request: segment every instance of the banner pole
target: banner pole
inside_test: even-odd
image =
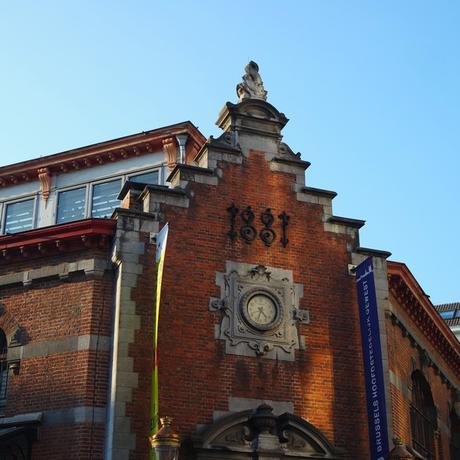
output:
[[[156,256],[157,274],[156,293],[154,319],[153,330],[153,357],[152,380],[151,405],[150,420],[150,437],[157,432],[159,428],[159,389],[158,360],[158,342],[159,318],[161,299],[161,293],[163,273],[164,263],[169,226],[167,222],[158,234],[156,244]],[[154,458],[154,452],[152,448],[149,456],[151,460]]]

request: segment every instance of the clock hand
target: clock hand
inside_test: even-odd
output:
[[[267,317],[264,311],[263,312],[263,307],[258,307],[258,313],[259,311],[258,319],[261,319],[261,316],[262,314],[265,318],[266,320]]]

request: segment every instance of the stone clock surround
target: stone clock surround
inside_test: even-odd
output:
[[[261,356],[265,358],[293,361],[295,357],[295,350],[304,349],[304,338],[300,336],[297,327],[298,323],[309,324],[309,311],[299,309],[299,301],[303,296],[303,285],[294,283],[292,271],[259,265],[226,261],[226,273],[216,273],[216,284],[220,287],[221,293],[220,298],[210,298],[209,307],[211,311],[220,311],[222,316],[220,324],[216,325],[215,337],[226,342],[225,353],[252,357]],[[265,327],[247,319],[247,303],[256,295],[264,295],[272,299],[277,308],[276,320]]]

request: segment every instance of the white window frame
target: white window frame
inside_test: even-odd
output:
[[[57,222],[58,217],[58,213],[59,195],[61,193],[70,191],[78,189],[85,188],[85,195],[83,219],[87,219],[88,196],[88,183],[84,183],[75,185],[63,188],[56,191],[56,197],[54,205],[54,225],[59,225],[67,223],[74,222],[75,221],[70,221],[61,223]],[[77,219],[80,220],[82,219]]]
[[[142,170],[130,172],[126,174],[123,176],[124,180],[123,179],[123,186],[126,181],[130,180],[130,177],[143,174],[147,174],[153,172],[158,171],[158,185],[162,185],[164,182],[164,165],[155,168],[151,168],[147,170]]]
[[[95,185],[103,184],[117,180],[120,180],[121,184],[120,191],[123,186],[125,181],[123,176],[113,176],[115,177],[101,179],[96,181],[91,182],[88,184],[89,192],[87,200],[87,205],[88,211],[86,214],[86,218],[92,218],[92,214],[93,194],[93,189]]]
[[[54,207],[54,225],[60,225],[57,221],[58,213],[59,194],[65,192],[85,187],[85,206],[83,219],[91,218],[92,209],[93,189],[94,185],[102,184],[116,180],[121,179],[121,189],[125,183],[132,176],[143,174],[147,174],[153,172],[158,171],[158,184],[161,185],[164,183],[164,177],[165,165],[163,164],[158,166],[146,169],[141,169],[130,171],[122,175],[116,174],[92,181],[88,181],[76,184],[56,190],[56,197]]]
[[[35,229],[36,227],[37,206],[38,202],[37,197],[37,192],[32,195],[28,195],[17,197],[14,199],[6,201],[6,200],[0,203],[1,221],[1,229],[0,233],[5,236],[6,220],[6,215],[7,205],[14,204],[19,202],[33,200],[32,213],[32,228],[28,230],[23,231],[27,231]]]

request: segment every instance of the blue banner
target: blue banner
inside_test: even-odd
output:
[[[375,285],[372,258],[371,256],[356,267],[356,281],[358,298],[365,376],[370,444],[371,460],[384,460],[388,453],[388,438],[383,368]]]

